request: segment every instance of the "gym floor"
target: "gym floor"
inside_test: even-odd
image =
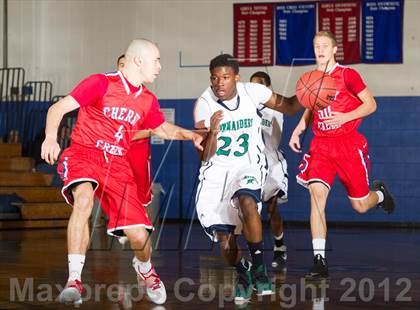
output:
[[[153,239],[156,249],[153,254],[152,261],[166,286],[168,297],[166,304],[161,306],[152,304],[143,297],[144,291],[136,286],[136,277],[131,265],[132,253],[127,244],[123,246],[106,236],[104,228],[95,229],[83,272],[83,282],[89,293],[79,309],[214,309],[218,308],[235,309],[348,309],[420,309],[420,229],[332,228],[328,232],[327,259],[329,264],[330,278],[327,282],[307,283],[303,277],[312,262],[312,254],[309,227],[285,227],[285,240],[288,247],[288,261],[285,267],[279,270],[269,269],[269,274],[276,282],[276,295],[260,297],[254,296],[249,304],[239,307],[232,302],[232,289],[236,275],[232,268],[227,268],[219,257],[218,245],[212,245],[199,224],[188,225],[166,224],[154,233]],[[54,300],[65,283],[67,278],[66,245],[66,229],[49,229],[48,230],[0,231],[0,309],[70,309]],[[265,227],[266,263],[270,264],[272,243],[268,228]]]

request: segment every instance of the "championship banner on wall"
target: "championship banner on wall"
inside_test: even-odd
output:
[[[312,40],[315,34],[316,20],[316,3],[306,2],[304,3],[286,3],[278,5],[275,8],[276,13],[275,17],[276,23],[276,30],[275,34],[276,38],[276,65],[302,65],[315,63]]]
[[[338,49],[336,56],[337,61],[343,64],[357,63],[360,62],[359,42],[360,32],[360,5],[359,1],[342,1],[338,2],[329,2],[325,3],[323,2],[319,3],[319,30],[327,31],[328,30],[334,33],[337,39]]]
[[[362,58],[364,63],[402,63],[403,21],[403,0],[386,1],[380,0],[367,0],[363,2],[362,11],[363,32],[362,49]]]
[[[273,65],[273,4],[261,4],[234,4],[234,57],[236,57],[241,66],[258,66]]]

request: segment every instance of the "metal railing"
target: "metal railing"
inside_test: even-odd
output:
[[[0,102],[22,101],[23,87],[25,77],[25,69],[18,67],[14,68],[0,68]]]

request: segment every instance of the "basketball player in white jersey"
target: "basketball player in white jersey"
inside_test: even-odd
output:
[[[275,93],[270,89],[260,84],[239,82],[239,67],[237,62],[231,55],[221,54],[210,61],[210,85],[198,99],[194,111],[195,128],[207,131],[207,135],[203,144],[204,150],[201,154],[202,163],[196,197],[196,207],[199,220],[212,241],[219,241],[222,255],[227,263],[237,268],[238,280],[235,293],[235,303],[243,303],[250,300],[254,285],[258,295],[274,294],[272,284],[267,274],[263,258],[262,225],[260,216],[261,202],[261,190],[266,178],[267,170],[267,162],[263,152],[264,146],[261,129],[261,114],[259,110],[265,106],[287,114],[293,114],[299,109],[297,100],[286,98]],[[242,258],[235,236],[242,232],[247,242],[253,264]]]
[[[270,224],[275,244],[274,249],[274,253],[272,261],[272,267],[276,268],[284,265],[287,259],[286,246],[283,239],[283,222],[277,210],[277,205],[287,202],[288,184],[287,163],[282,152],[278,149],[281,141],[283,126],[283,113],[265,107],[260,110],[262,114],[262,121],[261,125],[265,147],[264,152],[267,158],[269,170],[266,181],[263,188],[263,202],[267,205],[267,209],[270,219]],[[258,71],[253,74],[250,79],[251,82],[261,84],[271,88],[271,78],[266,72]]]

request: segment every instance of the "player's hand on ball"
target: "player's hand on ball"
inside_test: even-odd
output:
[[[211,117],[210,122],[210,132],[217,134],[219,132],[220,128],[220,123],[223,118],[223,112],[222,110],[218,110],[220,111],[216,111]]]
[[[41,149],[41,158],[45,160],[48,164],[53,165],[58,158],[58,156],[60,152],[60,147],[55,138],[47,137],[46,138],[42,144]]]
[[[325,124],[335,128],[341,127],[341,126],[349,121],[351,121],[350,120],[347,113],[337,112],[331,112],[332,115],[325,118],[324,121]]]

